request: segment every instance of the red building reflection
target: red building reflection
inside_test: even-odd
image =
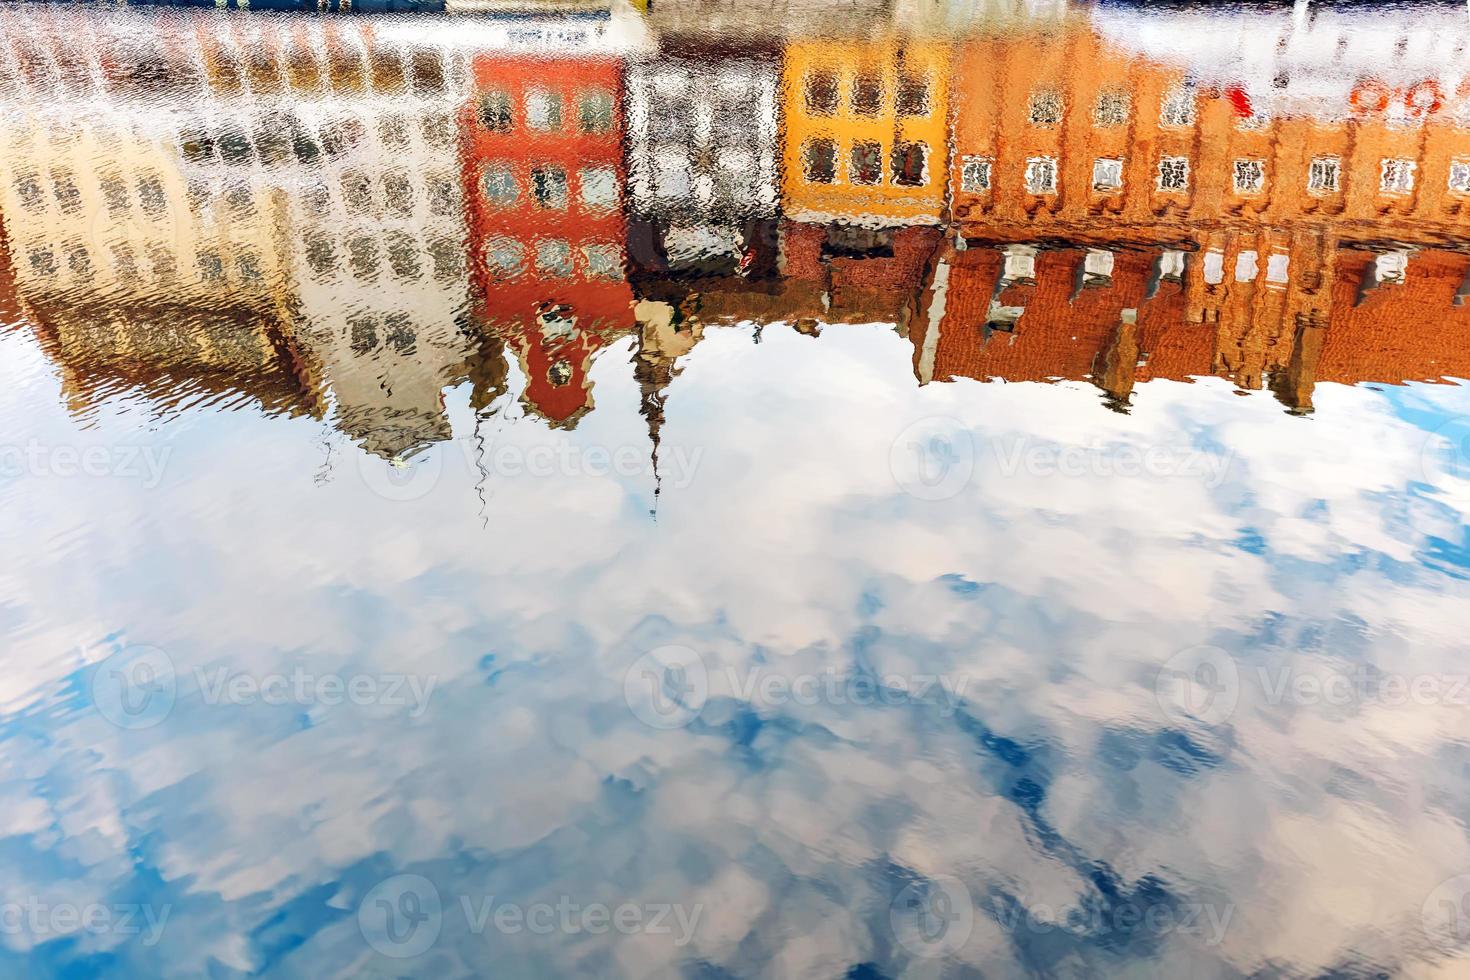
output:
[[[474,95],[461,113],[464,195],[469,226],[471,275],[478,294],[480,320],[516,350],[527,376],[524,404],[558,426],[571,426],[592,406],[588,366],[594,353],[619,335],[633,329],[632,293],[625,276],[626,226],[621,204],[624,175],[622,163],[621,62],[615,58],[509,56],[486,54],[473,60]]]

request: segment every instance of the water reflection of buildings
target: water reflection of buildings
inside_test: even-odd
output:
[[[626,15],[386,21],[5,11],[0,73],[5,101],[0,197],[19,295],[68,364],[154,360],[175,370],[298,389],[305,405],[336,404],[336,424],[372,451],[395,457],[449,434],[442,389],[469,376],[480,408],[505,388],[507,346],[525,373],[524,405],[552,425],[571,426],[592,406],[590,362],[616,336],[642,331],[635,368],[655,442],[679,349],[722,321],[891,322],[913,341],[917,377],[1093,378],[1121,408],[1137,381],[1218,374],[1307,410],[1315,380],[1396,380],[1468,374],[1460,299],[1470,293],[1462,248],[1470,209],[1469,62],[1416,27],[1384,75],[1366,81],[1320,49],[1370,43],[1347,19],[1246,19],[1241,37],[1276,31],[1268,52],[1238,39],[1216,52],[1107,11],[1071,16],[970,25],[952,37],[914,27],[967,20],[943,4],[919,2],[905,31],[874,12],[844,39],[797,27],[717,36],[670,26],[656,48]]]
[[[523,404],[556,426],[572,426],[592,405],[590,361],[612,338],[633,328],[632,293],[626,277],[627,226],[623,212],[622,65],[627,39],[612,35],[571,55],[554,53],[555,47],[475,54],[472,62],[473,92],[460,111],[464,190],[469,227],[469,257],[480,302],[479,320],[518,354],[526,379]]]

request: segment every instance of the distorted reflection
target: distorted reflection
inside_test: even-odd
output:
[[[8,681],[0,688],[0,964],[17,975],[1211,976],[1463,976],[1470,968],[1470,681],[1460,656],[1470,600],[1470,24],[1463,5],[1206,7],[1002,0],[793,0],[781,3],[211,0],[202,7],[29,4],[0,7],[0,535],[13,559],[0,573]]]

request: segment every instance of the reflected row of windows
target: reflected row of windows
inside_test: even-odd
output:
[[[836,117],[843,108],[853,114],[876,119],[891,114],[900,117],[926,117],[931,113],[930,83],[928,77],[900,71],[890,91],[881,72],[874,70],[860,71],[845,87],[837,71],[830,69],[817,69],[805,75],[802,86],[804,110],[809,117]]]
[[[141,211],[150,218],[160,218],[169,211],[169,200],[161,175],[154,171],[145,171],[136,176],[130,189],[128,182],[114,172],[104,172],[98,181],[109,215],[120,220],[132,212],[132,192],[136,192]],[[68,168],[58,167],[48,171],[51,195],[61,213],[70,215],[81,214],[83,207],[83,197],[76,173]],[[47,205],[47,195],[42,175],[36,170],[22,172],[14,178],[13,187],[22,209],[33,214],[43,212]]]
[[[536,133],[560,133],[566,131],[568,121],[562,92],[554,89],[533,87],[527,89],[518,106],[508,90],[494,89],[482,93],[478,105],[478,119],[481,127],[488,132],[507,133],[524,130]],[[573,99],[575,131],[585,134],[607,134],[613,130],[613,94],[604,88],[589,88],[578,91]]]
[[[878,186],[885,182],[884,159],[881,144],[875,141],[854,141],[848,155],[845,169],[839,174],[839,154],[836,142],[825,137],[808,141],[802,148],[803,177],[810,184],[833,184],[845,182],[861,186]],[[887,181],[899,187],[920,187],[928,182],[928,146],[920,142],[899,142],[893,146],[888,157]]]
[[[315,165],[323,159],[337,159],[363,146],[368,136],[367,121],[353,117],[332,120],[322,125],[316,136],[308,131],[294,115],[282,113],[269,116],[255,126],[253,135],[240,125],[226,124],[215,129],[191,128],[183,134],[180,143],[184,159],[195,165],[222,163],[235,166],[278,165],[293,161],[303,165]],[[425,143],[434,148],[451,149],[457,144],[452,116],[446,112],[431,112],[417,118],[417,127]],[[391,151],[410,148],[414,123],[407,115],[392,114],[379,119],[376,130],[383,146]]]
[[[379,235],[364,233],[350,236],[342,243],[325,231],[313,231],[304,236],[303,247],[307,265],[317,278],[328,278],[344,268],[359,281],[374,281],[381,275],[385,261],[388,270],[394,278],[406,281],[420,280],[427,272],[437,282],[453,282],[466,274],[462,242],[443,237],[430,241],[425,248],[414,236],[393,230]]]
[[[402,93],[409,90],[426,96],[447,91],[449,70],[441,53],[433,50],[400,51],[385,47],[376,47],[368,54],[347,45],[332,45],[322,54],[298,45],[291,45],[280,59],[268,44],[252,44],[241,53],[227,47],[212,47],[205,56],[210,82],[217,91],[232,93],[244,91],[247,81],[253,92],[276,95],[289,89],[311,92],[326,88],[345,92],[363,92]]]
[[[121,242],[109,246],[105,261],[119,281],[129,284],[140,284],[148,280],[162,284],[177,282],[180,272],[175,251],[160,243],[151,243],[138,250],[131,243]],[[204,249],[195,253],[193,274],[198,281],[208,284],[223,284],[230,281],[245,285],[262,283],[264,279],[261,256],[250,250],[241,248],[228,258],[216,250]],[[91,280],[99,270],[93,255],[86,245],[75,241],[58,249],[47,246],[33,247],[27,251],[27,263],[32,274],[41,279],[54,280],[60,276],[63,265],[70,276]]]
[[[529,243],[507,236],[498,236],[487,240],[483,251],[486,267],[493,279],[505,281],[519,278],[525,274],[529,263],[539,277],[558,278],[580,277],[613,281],[623,278],[622,250],[617,244],[609,242],[588,243],[575,247],[565,239],[548,238]]]
[[[1059,188],[1059,164],[1055,157],[1037,156],[1026,159],[1023,180],[1026,191],[1034,195],[1056,194]],[[1309,162],[1306,175],[1306,190],[1315,195],[1334,194],[1341,190],[1342,160],[1335,156],[1319,156]],[[1417,162],[1409,159],[1385,158],[1380,161],[1379,191],[1384,194],[1408,194],[1415,189]],[[1267,162],[1259,157],[1232,160],[1231,177],[1233,192],[1247,196],[1263,193],[1266,187]],[[993,188],[993,158],[981,156],[963,156],[960,165],[960,190],[969,193],[987,193]],[[1160,158],[1154,175],[1157,190],[1169,192],[1188,191],[1190,184],[1190,162],[1188,157],[1166,155]],[[1099,158],[1094,160],[1091,187],[1097,192],[1117,192],[1123,189],[1124,161],[1120,158]],[[1447,184],[1452,192],[1470,194],[1470,159],[1451,161]]]
[[[528,171],[530,199],[539,209],[562,211],[568,209],[572,197],[568,170],[560,164],[533,164]],[[593,211],[609,211],[617,207],[619,198],[618,173],[612,166],[584,167],[576,171],[577,196],[583,208]],[[479,183],[483,201],[493,208],[509,208],[519,203],[526,191],[516,166],[506,161],[492,161],[483,167]]]
[[[353,353],[361,356],[370,354],[384,347],[405,356],[416,352],[416,334],[411,316],[406,311],[395,311],[384,313],[361,311],[350,315],[347,322],[349,343]]]

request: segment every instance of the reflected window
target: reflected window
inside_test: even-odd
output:
[[[509,163],[492,163],[485,166],[481,179],[482,194],[486,202],[492,205],[502,207],[513,204],[519,198],[519,187]]]
[[[161,179],[157,174],[146,174],[139,179],[137,187],[140,203],[143,211],[151,216],[157,216],[163,214],[167,209],[168,202],[165,190]]]
[[[1193,86],[1181,85],[1173,88],[1166,93],[1161,104],[1160,119],[1161,125],[1168,127],[1188,127],[1194,125],[1196,101]]]
[[[175,255],[171,249],[160,243],[153,243],[148,246],[148,252],[153,275],[157,280],[164,281],[172,280],[177,274],[177,264]]]
[[[408,146],[410,141],[409,129],[407,120],[403,115],[393,114],[383,118],[379,125],[379,136],[384,146],[393,149],[400,149]]]
[[[429,243],[427,250],[433,267],[432,274],[436,281],[445,282],[455,280],[464,273],[464,254],[460,242],[445,238],[440,238]]]
[[[446,82],[444,63],[439,54],[433,51],[417,51],[412,54],[410,61],[410,72],[413,86],[416,92],[423,93],[443,92]]]
[[[1243,195],[1251,195],[1258,194],[1264,189],[1265,172],[1264,161],[1256,159],[1238,159],[1233,162],[1233,182],[1235,193]]]
[[[1120,190],[1123,184],[1123,163],[1122,159],[1104,158],[1095,159],[1092,181],[1094,190],[1104,192],[1112,192]]]
[[[1448,187],[1450,191],[1457,193],[1470,193],[1470,159],[1456,159],[1451,161],[1448,177]]]
[[[568,187],[566,171],[561,166],[544,165],[533,167],[531,173],[534,199],[539,207],[547,209],[564,210],[568,204]]]
[[[1308,173],[1308,191],[1316,194],[1331,193],[1339,190],[1340,184],[1341,160],[1336,157],[1317,157],[1310,162]]]
[[[620,252],[615,244],[607,243],[589,244],[581,248],[587,276],[591,278],[617,280],[622,278],[622,265]]]
[[[447,113],[430,113],[421,120],[421,136],[428,145],[439,148],[448,148],[454,144],[455,136],[452,123]],[[507,103],[507,114],[509,108]]]
[[[215,153],[215,144],[213,139],[206,130],[202,129],[187,131],[182,137],[181,144],[184,159],[191,163],[208,163],[214,161]]]
[[[60,169],[52,171],[53,187],[53,193],[58,205],[63,213],[75,213],[81,210],[81,194],[73,174],[67,170]]]
[[[258,128],[255,135],[255,143],[258,156],[264,164],[271,165],[286,162],[294,154],[289,135],[289,129],[283,120],[275,119]]]
[[[247,218],[255,212],[255,203],[251,188],[244,184],[231,186],[225,193],[224,198],[233,215],[240,219]]]
[[[670,200],[681,201],[691,193],[693,177],[691,164],[688,154],[680,148],[659,152],[654,159],[656,190],[659,195]]]
[[[413,237],[405,233],[394,231],[386,234],[388,261],[394,275],[401,279],[417,279],[422,272],[418,243]]]
[[[455,180],[444,174],[431,174],[427,180],[430,213],[439,216],[454,216],[460,212],[461,206],[459,187]]]
[[[1158,170],[1158,190],[1163,191],[1184,191],[1188,189],[1189,181],[1189,162],[1187,157],[1179,156],[1165,156],[1160,159]]]
[[[803,170],[807,182],[829,184],[834,182],[836,169],[836,145],[831,139],[817,139],[809,142],[803,149]]]
[[[883,87],[881,77],[875,73],[862,73],[855,78],[852,85],[851,102],[853,111],[860,115],[872,117],[878,115],[882,108]]]
[[[1025,171],[1025,184],[1028,193],[1035,195],[1048,195],[1057,193],[1057,161],[1050,157],[1034,157],[1027,160]]]
[[[582,204],[590,210],[609,210],[615,208],[618,202],[618,188],[615,170],[610,167],[584,168],[579,175]]]
[[[370,235],[364,234],[355,236],[348,241],[349,264],[355,277],[361,280],[375,279],[378,273],[379,257],[379,246],[375,238]]]
[[[926,181],[927,146],[922,143],[899,143],[894,146],[892,153],[892,181],[896,186],[911,187],[922,186]]]
[[[508,92],[501,90],[490,90],[481,96],[478,113],[480,123],[483,128],[492,132],[509,132],[512,128],[511,100]]]
[[[332,199],[329,189],[323,184],[316,184],[307,188],[302,195],[303,202],[309,213],[319,216],[329,215],[332,209]]]
[[[880,144],[873,141],[859,141],[854,143],[852,150],[849,173],[852,183],[862,185],[874,185],[880,183],[882,178],[882,161]]]
[[[372,206],[372,186],[368,177],[361,172],[353,170],[342,173],[341,184],[343,200],[349,212],[355,214],[362,214]]]
[[[528,128],[534,131],[543,132],[560,131],[563,125],[562,112],[562,98],[559,92],[543,89],[531,89],[526,94],[526,116]]]
[[[250,165],[255,161],[249,136],[244,130],[236,126],[228,126],[222,129],[217,145],[221,156],[225,163],[235,165]]]
[[[408,313],[401,311],[395,311],[387,316],[385,322],[385,343],[401,355],[412,355],[416,348],[416,333],[413,328],[411,319]]]
[[[354,354],[361,356],[371,353],[378,345],[378,331],[375,317],[366,313],[355,313],[348,318],[349,341],[350,347]]]
[[[80,243],[72,243],[67,248],[66,257],[67,266],[72,275],[84,277],[90,275],[92,271],[92,265],[90,255],[85,246]]]
[[[237,274],[241,282],[260,282],[263,278],[260,256],[248,251],[238,255],[236,259]]]
[[[196,257],[196,263],[200,279],[206,283],[216,284],[224,281],[224,262],[218,253],[211,250],[205,250],[198,253]]]
[[[31,172],[21,174],[15,178],[14,186],[22,207],[28,211],[35,212],[44,208],[44,195],[38,175]]]
[[[127,283],[135,283],[141,280],[140,270],[136,254],[131,245],[124,243],[112,246],[112,256],[114,268],[119,279]],[[221,263],[218,279],[223,280],[223,267]]]
[[[293,134],[292,145],[292,151],[297,161],[307,165],[314,164],[321,157],[321,147],[311,135],[304,131],[298,130]]]
[[[39,276],[48,278],[56,275],[58,268],[54,253],[49,249],[33,249],[28,254],[28,261],[32,273]]]
[[[485,261],[490,274],[497,278],[508,278],[516,276],[523,271],[525,263],[525,250],[523,245],[514,239],[506,237],[490,239],[485,246]]]
[[[361,143],[366,133],[365,125],[360,119],[341,119],[322,127],[320,134],[322,148],[329,158],[337,158],[357,148]]]
[[[610,132],[612,128],[613,110],[613,101],[611,93],[605,90],[596,89],[583,91],[579,97],[578,115],[580,128],[583,133],[592,134],[601,134]]]
[[[570,362],[565,359],[559,359],[550,366],[547,373],[548,381],[555,387],[563,387],[571,381],[573,372]]]
[[[539,272],[549,277],[566,278],[572,275],[572,259],[570,245],[565,240],[549,239],[538,242],[536,246],[536,267]]]
[[[414,207],[414,189],[406,171],[393,171],[384,175],[383,180],[384,197],[388,210],[393,214],[400,217],[407,217],[411,215]]]
[[[1031,94],[1028,106],[1028,116],[1030,124],[1040,126],[1050,126],[1059,124],[1062,120],[1063,102],[1060,93],[1053,88],[1037,89]]]
[[[1109,128],[1123,125],[1127,123],[1130,107],[1130,99],[1128,93],[1122,90],[1111,90],[1100,93],[1094,106],[1093,115],[1095,126],[1099,128]]]
[[[898,81],[896,96],[897,111],[900,116],[924,116],[930,113],[928,81],[923,77],[907,74],[901,74]]]
[[[130,196],[127,186],[121,177],[116,174],[106,174],[101,178],[100,185],[106,207],[110,215],[115,219],[120,219],[126,216],[130,206]]]
[[[967,156],[962,158],[961,165],[961,190],[970,193],[980,193],[987,192],[991,186],[992,160],[987,157]]]
[[[323,233],[317,232],[309,235],[306,239],[304,252],[308,265],[316,276],[325,276],[334,272],[337,266],[337,254],[331,238]]]
[[[1415,161],[1406,159],[1384,159],[1381,163],[1381,177],[1380,188],[1382,192],[1392,194],[1403,194],[1413,191],[1415,172],[1417,165]]]
[[[403,61],[399,53],[391,49],[379,48],[370,53],[369,64],[373,89],[380,91],[401,91],[405,86]]]
[[[807,114],[814,116],[831,116],[836,114],[838,102],[838,82],[836,74],[829,70],[818,70],[806,75],[804,86],[804,103]]]

